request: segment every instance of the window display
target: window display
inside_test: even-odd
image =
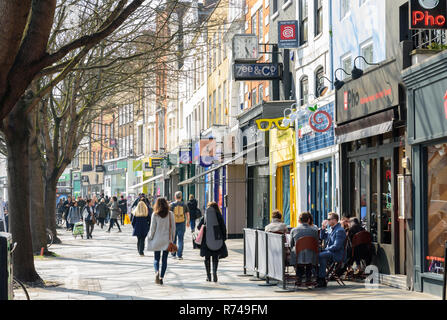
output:
[[[427,194],[428,234],[427,256],[426,259],[427,271],[437,273],[444,273],[444,246],[447,239],[447,144],[441,144],[427,147]]]

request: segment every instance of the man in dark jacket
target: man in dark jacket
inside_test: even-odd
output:
[[[198,203],[197,201],[191,193],[189,200],[187,204],[189,210],[190,216],[190,220],[191,232],[194,232],[196,223],[196,219],[200,218],[201,216],[200,210],[198,208]]]
[[[107,217],[108,209],[107,204],[106,206],[105,200],[103,197],[100,201],[100,202],[97,207],[97,214],[99,223],[101,226],[101,228],[102,230],[105,222],[105,218]]]
[[[118,204],[120,209],[121,209],[121,223],[123,226],[124,222],[124,218],[127,213],[127,198],[126,200],[122,194]]]

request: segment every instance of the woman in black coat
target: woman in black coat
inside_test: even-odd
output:
[[[200,251],[200,256],[205,257],[205,264],[207,276],[207,281],[211,281],[211,256],[213,261],[213,281],[217,283],[217,275],[218,261],[228,256],[227,248],[225,244],[226,238],[226,227],[221,212],[216,202],[209,203],[205,214],[201,219],[198,225],[199,231],[203,224],[205,227],[202,239]]]
[[[190,216],[190,222],[191,232],[194,232],[196,223],[196,219],[200,218],[201,215],[199,214],[198,203],[197,201],[191,193],[189,200],[187,204],[189,210]]]

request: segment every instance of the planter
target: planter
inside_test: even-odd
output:
[[[412,65],[414,65],[418,64],[431,57],[441,52],[446,49],[416,49],[410,52],[412,61]]]

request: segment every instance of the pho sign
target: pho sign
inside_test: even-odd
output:
[[[410,0],[410,29],[447,29],[447,0]]]

